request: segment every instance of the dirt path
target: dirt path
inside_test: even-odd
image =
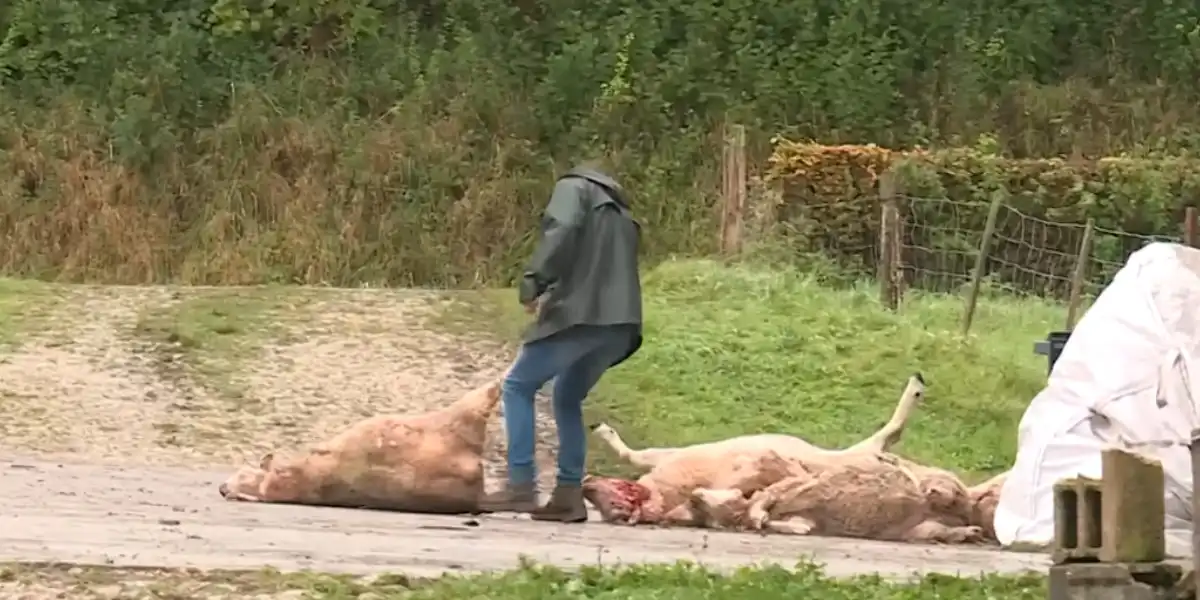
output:
[[[64,288],[62,303],[14,350],[0,354],[0,404],[7,417],[0,421],[0,450],[31,456],[67,453],[97,463],[188,466],[228,466],[256,459],[265,452],[304,447],[370,415],[420,412],[450,403],[465,391],[499,375],[512,360],[500,345],[483,339],[464,339],[432,330],[425,325],[440,300],[437,293],[419,291],[303,289],[283,297],[261,290],[186,289],[84,286]],[[232,341],[222,341],[222,352],[190,353],[183,343],[143,335],[138,324],[145,314],[181,311],[179,330],[227,327],[222,323],[206,323],[207,315],[185,307],[196,301],[208,312],[245,310],[245,302],[258,304],[257,330],[239,332]],[[539,410],[539,462],[543,483],[551,483],[555,435],[549,409]],[[498,418],[491,425],[486,474],[493,483],[504,476],[502,423]],[[250,345],[237,354],[223,346]],[[212,385],[213,373],[220,373],[219,385]]]
[[[36,333],[22,334],[22,345],[0,356],[0,498],[0,559],[213,568],[304,568],[361,573],[402,571],[414,575],[512,568],[521,556],[565,566],[693,559],[719,568],[764,561],[790,564],[809,554],[827,564],[831,575],[877,572],[901,577],[915,571],[976,572],[1042,568],[1044,557],[977,549],[920,547],[830,539],[764,537],[696,531],[621,528],[595,523],[580,527],[560,527],[493,515],[470,524],[463,518],[223,502],[215,490],[237,462],[274,449],[308,444],[368,414],[421,411],[450,402],[465,390],[501,373],[511,358],[496,344],[431,331],[425,324],[438,296],[429,293],[370,290],[299,291],[295,299],[274,302],[262,321],[273,325],[269,333],[246,330],[245,337],[257,341],[239,360],[215,355],[204,359],[222,364],[196,364],[182,342],[155,340],[138,334],[139,321],[146,312],[185,306],[204,290],[80,287],[64,292],[61,305]],[[494,423],[487,471],[495,484],[503,475],[501,427]],[[552,476],[553,428],[542,423],[539,461],[545,476]],[[220,387],[207,380],[215,366],[225,370]],[[217,301],[216,315],[237,299]]]
[[[25,336],[17,351],[7,353],[0,362],[0,399],[11,418],[0,421],[0,447],[38,452],[69,452],[104,460],[124,457],[142,461],[159,452],[157,427],[181,396],[157,376],[151,366],[151,356],[135,352],[126,334],[137,320],[139,306],[171,302],[170,294],[162,289],[146,288],[114,289],[81,287],[67,288],[61,306],[43,322],[47,326]]]

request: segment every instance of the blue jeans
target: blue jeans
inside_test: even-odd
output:
[[[535,448],[535,394],[547,381],[554,379],[552,402],[559,443],[557,480],[560,485],[580,485],[584,475],[587,446],[587,440],[581,407],[587,395],[608,368],[628,351],[636,333],[636,326],[616,325],[612,326],[575,326],[546,338],[524,344],[510,371],[502,383],[502,395],[508,446],[508,477],[511,484],[527,484],[536,481]]]

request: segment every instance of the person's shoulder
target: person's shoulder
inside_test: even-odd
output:
[[[588,178],[574,175],[568,175],[559,179],[555,188],[555,195],[569,195],[573,196],[586,207],[592,207],[607,200],[603,187],[596,182]]]
[[[555,187],[560,190],[572,190],[581,191],[589,189],[596,184],[586,178],[568,173],[557,180]]]
[[[617,189],[622,188],[619,184],[612,176],[605,172],[597,169],[585,166],[578,166],[573,168],[563,175],[562,178],[580,179],[585,180],[590,183],[604,188]]]

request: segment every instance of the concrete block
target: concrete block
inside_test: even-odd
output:
[[[1164,474],[1161,463],[1153,458],[1117,449],[1109,449],[1102,453],[1101,514],[1101,545],[1099,559],[1104,562],[1139,563],[1151,563],[1163,560],[1167,554],[1164,527]]]
[[[1181,581],[1182,568],[1177,565],[1162,563],[1079,563],[1051,566],[1049,573],[1048,596],[1050,600],[1181,600],[1189,597]]]
[[[1153,458],[1118,449],[1109,449],[1102,452],[1102,480],[1081,477],[1062,480],[1054,486],[1055,538],[1051,556],[1056,564],[1080,562],[1153,563],[1165,559],[1166,542],[1163,525],[1165,509],[1163,494],[1164,476],[1161,464]]]
[[[1060,480],[1054,487],[1054,508],[1055,536],[1052,554],[1053,561],[1058,564],[1070,562],[1094,562],[1099,560],[1102,541],[1102,481],[1083,477]]]

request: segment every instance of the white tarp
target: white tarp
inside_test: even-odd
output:
[[[1079,476],[1100,477],[1100,450],[1113,446],[1129,448],[1158,458],[1164,464],[1168,553],[1178,556],[1190,556],[1191,506],[1192,485],[1190,455],[1186,444],[1198,421],[1187,373],[1200,373],[1194,359],[1200,354],[1200,251],[1179,244],[1153,243],[1134,253],[1076,326],[1045,387],[1033,400],[1020,421],[1017,458],[1001,492],[994,524],[1000,543],[1049,543],[1054,538],[1052,485],[1060,479]]]

